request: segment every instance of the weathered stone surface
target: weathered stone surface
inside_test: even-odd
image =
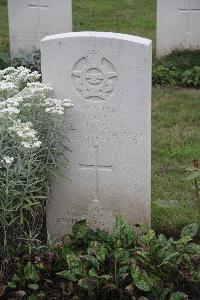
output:
[[[200,48],[200,0],[157,0],[157,57],[168,54],[175,49],[196,49]]]
[[[54,89],[54,97],[69,97],[74,104],[74,109],[66,117],[65,125],[67,138],[61,141],[73,151],[68,156],[70,164],[64,169],[64,161],[60,161],[60,168],[69,179],[54,177],[52,181],[47,212],[47,223],[48,229],[52,236],[60,239],[64,233],[70,233],[72,224],[78,220],[87,219],[88,225],[94,228],[98,227],[111,230],[115,222],[115,215],[120,214],[124,215],[128,222],[134,224],[140,222],[150,223],[151,181],[151,41],[143,38],[128,35],[113,33],[86,32],[55,35],[47,37],[41,42],[42,60],[42,69],[43,81],[52,85]]]
[[[41,39],[48,35],[53,34],[72,31],[72,4],[71,0],[8,0],[9,27],[10,39],[10,47],[11,57],[18,57],[21,51],[29,53],[33,50],[33,48],[39,49]]]

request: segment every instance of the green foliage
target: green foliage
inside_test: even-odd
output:
[[[136,264],[133,264],[132,268],[131,266],[131,275],[133,280],[133,284],[135,284],[138,288],[139,290],[148,292],[151,291],[151,287],[152,287],[150,279],[145,271],[140,269]]]
[[[171,68],[173,67],[182,71],[186,71],[190,69],[192,69],[196,66],[200,66],[200,50],[189,50],[185,49],[187,50],[175,50],[173,51],[169,54],[163,57],[159,60],[159,62],[164,64],[167,68]]]
[[[200,86],[200,66],[197,66],[195,67],[190,70],[185,71],[182,76],[182,84],[188,87],[192,87],[199,88]]]
[[[1,52],[0,53],[0,70],[6,68],[11,65],[11,61],[9,55],[7,53]]]
[[[45,202],[48,190],[48,183],[50,175],[56,171],[57,162],[56,158],[62,156],[62,150],[56,151],[56,145],[59,137],[64,134],[62,127],[63,118],[66,107],[70,105],[67,100],[63,100],[48,98],[52,88],[39,82],[40,74],[36,72],[32,72],[28,69],[21,67],[18,68],[10,67],[0,71],[0,233],[1,237],[0,242],[0,255],[7,256],[11,255],[16,251],[22,250],[24,246],[28,248],[29,255],[31,254],[33,246],[38,240],[38,235],[43,224]]]
[[[177,69],[173,67],[170,69],[167,67],[163,65],[159,64],[153,64],[153,77],[152,82],[153,80],[153,85],[159,84],[160,85],[176,86],[179,81],[179,73]]]
[[[160,85],[177,86],[177,85],[185,87],[200,88],[200,50],[190,51],[191,50],[177,51],[177,50],[157,61],[153,65],[153,85]]]
[[[39,288],[38,281],[40,280],[39,273],[39,272],[35,267],[31,261],[29,261],[25,264],[24,268],[23,265],[20,265],[18,269],[19,269],[18,273],[16,273],[12,276],[11,281],[8,282],[7,287],[11,289],[16,289],[19,284],[25,291],[27,292],[23,291],[23,295],[27,294],[29,300],[30,299],[34,299],[35,296],[37,300],[35,293]]]
[[[173,293],[171,296],[169,300],[187,300],[188,299],[187,295],[184,295],[186,294],[179,292],[175,292],[177,293]]]
[[[41,73],[41,57],[40,50],[35,49],[30,53],[24,53],[22,52],[20,56],[17,58],[13,59],[12,64],[15,67],[23,66],[29,69],[33,72],[34,71],[39,71],[37,72]]]
[[[198,224],[193,223],[195,224],[190,224],[184,227],[181,233],[181,237],[189,236],[189,237],[193,238],[197,233],[199,229],[199,228]]]
[[[183,228],[180,239],[176,240],[172,238],[168,239],[163,235],[156,235],[154,231],[144,224],[140,226],[140,234],[136,234],[134,227],[127,224],[121,216],[117,216],[116,221],[116,225],[112,233],[106,233],[100,230],[94,231],[87,227],[85,221],[76,223],[73,228],[72,240],[70,244],[59,243],[44,252],[39,257],[27,256],[33,260],[18,263],[17,271],[13,271],[14,274],[9,275],[6,291],[23,288],[29,296],[37,296],[39,290],[43,292],[47,298],[49,297],[47,285],[52,289],[52,275],[55,282],[60,282],[61,287],[65,283],[66,286],[70,286],[70,291],[81,299],[139,299],[140,296],[150,300],[159,299],[163,300],[192,299],[199,293],[200,273],[199,265],[200,257],[200,245],[192,242],[192,238],[196,235],[199,228],[198,224],[191,224]]]

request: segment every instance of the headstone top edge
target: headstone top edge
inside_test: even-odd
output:
[[[122,40],[132,42],[139,44],[141,44],[147,46],[151,46],[152,42],[150,39],[144,38],[137,36],[120,33],[110,32],[103,32],[87,31],[83,31],[81,32],[72,32],[56,34],[47,36],[41,40],[41,43],[49,41],[51,41],[59,39],[83,37],[90,38],[90,37],[99,38],[105,38],[118,40]]]

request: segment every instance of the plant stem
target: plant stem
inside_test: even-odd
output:
[[[199,194],[200,190],[199,192],[198,182],[196,178],[194,183],[195,187],[195,191],[197,202],[198,217],[198,222],[200,225],[200,192]]]

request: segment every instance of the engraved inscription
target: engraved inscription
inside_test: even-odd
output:
[[[115,108],[110,106],[104,105],[98,109],[98,104],[89,104],[86,105],[87,110],[87,114],[83,112],[77,121],[70,114],[66,125],[66,134],[68,137],[68,142],[79,147],[79,144],[86,143],[93,145],[100,146],[106,143],[110,143],[113,145],[124,145],[137,144],[138,140],[139,140],[141,135],[133,129],[128,129],[118,128],[117,130],[111,120],[115,119],[118,120],[118,113]],[[121,121],[124,116],[120,116]],[[80,129],[80,122],[82,125]]]
[[[116,132],[116,130],[108,127],[105,127],[107,128],[97,131],[97,132],[90,128],[90,132],[86,131],[73,129],[73,130],[69,128],[71,132],[70,136],[69,137],[69,142],[78,143],[86,143],[91,144],[102,145],[106,143],[109,143],[121,145],[136,144],[137,144],[139,137],[139,135],[133,131],[123,131]]]
[[[93,49],[86,54],[86,56],[81,58],[74,66],[72,73],[72,79],[75,86],[77,90],[81,95],[84,99],[96,101],[101,100],[106,100],[111,96],[113,92],[116,87],[117,81],[117,74],[115,69],[111,62],[108,59],[104,58],[102,54],[98,51]]]
[[[192,18],[194,13],[199,13],[199,17],[200,15],[200,5],[199,3],[199,7],[194,8],[193,6],[192,8],[191,2],[192,1],[188,0],[188,3],[187,8],[178,8],[179,12],[183,13],[185,15],[186,13],[187,17],[187,26],[186,31],[189,35],[191,32],[191,18]]]
[[[48,8],[49,6],[49,0],[29,0],[28,5],[29,7],[36,8]]]
[[[100,198],[99,193],[99,171],[101,170],[108,171],[112,171],[112,165],[101,165],[98,163],[99,159],[99,148],[98,146],[94,146],[95,156],[95,164],[83,164],[79,163],[80,168],[84,169],[85,170],[91,169],[91,168],[95,170],[96,181],[95,186],[95,199],[92,201],[98,202]]]

